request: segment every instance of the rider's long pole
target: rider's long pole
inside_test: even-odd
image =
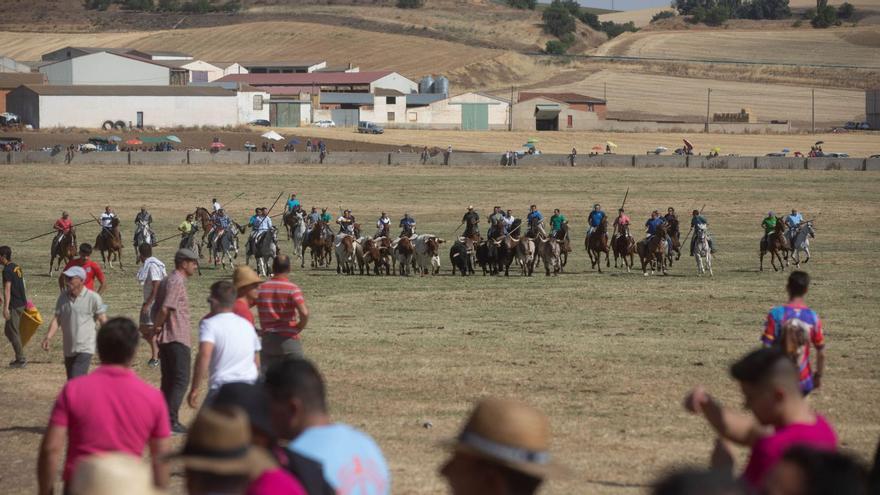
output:
[[[57,232],[57,231],[53,229],[53,231],[52,231],[32,237],[31,238],[20,241],[21,243],[26,242],[40,238]],[[72,227],[75,227],[83,225],[87,223],[90,223],[92,221],[85,221],[73,225]]]

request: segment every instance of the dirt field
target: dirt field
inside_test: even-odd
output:
[[[442,493],[442,480],[434,474],[444,456],[435,443],[455,433],[474,399],[487,395],[519,397],[537,405],[550,415],[554,431],[553,454],[575,474],[551,483],[545,493],[643,494],[648,483],[669,466],[705,462],[713,439],[703,422],[684,413],[679,404],[686,389],[701,382],[733,408],[742,401],[725,371],[733,360],[757,344],[765,310],[783,299],[784,274],[756,273],[760,219],[770,209],[780,212],[794,205],[818,221],[813,260],[807,266],[815,281],[809,300],[824,318],[830,352],[824,386],[810,401],[835,424],[845,449],[867,459],[880,437],[880,381],[876,361],[880,269],[871,260],[878,228],[862,220],[880,215],[880,177],[876,173],[787,171],[733,171],[550,169],[494,170],[422,167],[227,167],[218,175],[215,167],[113,169],[82,166],[72,175],[66,167],[36,166],[6,168],[5,189],[16,194],[0,198],[0,244],[10,244],[25,272],[30,296],[45,314],[50,313],[57,293],[56,281],[45,276],[48,238],[23,244],[21,240],[46,230],[63,207],[79,222],[105,204],[113,205],[124,221],[126,271],[110,270],[106,299],[112,315],[136,315],[141,291],[134,278],[130,223],[140,204],[149,204],[159,236],[170,235],[185,213],[217,196],[223,203],[240,191],[246,196],[229,209],[240,220],[252,206],[271,202],[280,189],[296,191],[306,204],[351,207],[365,226],[384,208],[396,219],[407,210],[419,220],[419,230],[450,238],[467,203],[477,204],[483,214],[496,203],[523,215],[529,203],[537,203],[545,213],[558,206],[568,215],[578,239],[583,233],[586,206],[598,201],[613,210],[630,186],[627,208],[638,223],[653,209],[673,205],[681,212],[704,205],[719,247],[714,279],[696,277],[692,261],[683,258],[666,277],[644,277],[612,270],[600,275],[587,269],[583,250],[575,249],[563,276],[451,278],[445,255],[442,276],[422,279],[343,277],[330,270],[295,270],[292,278],[303,287],[313,315],[304,336],[305,350],[327,375],[333,416],[371,433],[381,445],[393,471],[394,494]],[[45,327],[26,348],[32,364],[24,372],[0,368],[0,491],[7,494],[34,493],[36,451],[53,398],[64,382],[60,336],[47,354],[36,347]],[[195,324],[204,312],[207,286],[228,274],[205,266],[204,275],[189,282]],[[138,374],[157,384],[159,371],[145,367],[148,349],[142,346],[136,365]],[[158,246],[157,255],[168,263],[175,247],[172,242]],[[98,229],[83,225],[78,240],[91,242]],[[12,350],[3,338],[0,353],[8,360]],[[183,493],[178,469],[173,494]],[[194,412],[184,407],[183,418],[189,420]]]
[[[808,152],[811,144],[820,140],[825,141],[824,151],[846,152],[856,158],[880,153],[880,140],[875,132],[829,134],[749,135],[686,133],[618,133],[602,132],[452,131],[428,131],[388,129],[381,135],[358,134],[355,130],[342,128],[330,129],[309,128],[301,131],[306,135],[343,140],[353,140],[401,146],[438,146],[444,148],[451,144],[454,150],[497,152],[520,148],[529,138],[538,138],[537,148],[544,152],[555,153],[569,153],[574,145],[583,155],[596,145],[611,141],[618,145],[616,152],[623,154],[642,154],[659,146],[664,146],[672,150],[682,145],[682,138],[687,138],[695,144],[697,153],[708,153],[713,147],[720,146],[723,154],[735,154],[747,156],[760,156],[787,148],[796,151]]]

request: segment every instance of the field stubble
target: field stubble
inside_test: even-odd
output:
[[[552,482],[545,493],[637,493],[668,466],[705,462],[713,439],[701,420],[687,416],[678,403],[688,387],[702,382],[733,408],[742,402],[727,375],[729,362],[756,345],[765,310],[783,299],[784,274],[756,273],[760,219],[767,211],[799,206],[809,218],[818,217],[813,261],[807,266],[815,281],[809,302],[824,316],[829,343],[829,366],[824,388],[810,399],[836,426],[846,449],[868,458],[880,433],[875,325],[880,294],[873,244],[880,232],[869,220],[880,214],[880,176],[874,173],[789,171],[607,170],[347,167],[79,168],[37,166],[8,168],[1,205],[0,244],[11,244],[26,273],[30,295],[45,314],[51,313],[57,291],[56,280],[45,277],[48,239],[22,244],[17,241],[46,230],[63,207],[79,222],[109,203],[123,216],[126,273],[111,269],[106,300],[112,314],[135,316],[140,299],[130,243],[132,217],[142,203],[151,209],[159,236],[170,235],[185,213],[217,196],[223,203],[240,191],[246,196],[231,207],[233,217],[241,221],[253,206],[269,204],[279,190],[295,191],[307,206],[351,207],[368,233],[380,209],[396,218],[407,210],[419,220],[419,230],[450,239],[468,202],[477,205],[484,215],[496,203],[523,215],[529,203],[537,203],[546,215],[559,206],[573,225],[575,250],[562,277],[452,277],[444,254],[442,276],[422,279],[342,277],[329,270],[296,269],[291,278],[303,287],[314,316],[303,337],[307,353],[326,374],[333,416],[368,431],[382,446],[393,470],[395,493],[439,493],[444,487],[435,473],[444,455],[435,442],[455,433],[474,399],[488,394],[523,398],[549,413],[554,429],[553,454],[573,471],[570,477]],[[587,269],[581,240],[587,207],[598,200],[612,212],[630,187],[627,209],[639,224],[651,209],[675,206],[681,213],[704,204],[719,247],[714,279],[697,278],[690,258],[675,264],[669,277],[643,277],[610,269],[602,276]],[[36,449],[53,400],[64,379],[59,337],[47,355],[36,348],[44,327],[27,349],[32,363],[25,371],[0,370],[1,491],[12,494],[34,492]],[[230,274],[207,267],[189,285],[195,323],[207,310],[204,298],[211,283]],[[159,371],[145,366],[149,348],[141,346],[135,370],[152,383],[158,383]],[[175,241],[157,247],[158,256],[170,264]],[[82,226],[78,240],[92,242],[97,227]],[[4,339],[0,351],[7,359],[12,351]],[[182,493],[182,479],[174,476],[175,493]],[[191,420],[193,411],[184,407],[183,419]]]

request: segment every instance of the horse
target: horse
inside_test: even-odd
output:
[[[74,228],[71,228],[68,234],[60,233],[53,238],[50,250],[50,263],[49,276],[51,277],[54,270],[59,270],[75,257],[77,253],[76,233]],[[57,264],[55,261],[57,257]]]
[[[328,266],[332,260],[332,248],[334,236],[330,233],[326,223],[322,221],[318,221],[313,225],[312,229],[308,231],[307,240],[303,240],[300,257],[301,261],[301,268],[305,267],[305,250],[309,248],[311,256],[311,268],[317,268],[320,266]]]
[[[667,273],[666,258],[666,242],[667,232],[664,224],[657,227],[655,234],[648,238],[637,243],[637,251],[639,255],[644,276],[648,276],[647,270],[647,266],[651,264],[651,274],[653,275],[655,268],[662,271],[665,276]]]
[[[681,256],[681,248],[680,237],[679,222],[677,218],[673,217],[672,219],[666,220],[667,224],[667,230],[669,239],[671,242],[667,250],[667,263],[671,268],[673,261],[679,260]],[[673,251],[676,255],[674,259],[672,255]]]
[[[268,276],[271,270],[272,262],[278,254],[276,246],[277,238],[277,229],[273,227],[270,231],[263,233],[253,246],[253,253],[256,263],[258,274],[262,276]]]
[[[570,239],[569,232],[569,228],[567,222],[561,226],[560,230],[556,232],[556,239],[560,242],[561,264],[563,267],[566,266],[569,252],[572,252]]]
[[[212,227],[213,214],[209,212],[206,208],[201,207],[197,207],[193,214],[196,221],[200,223],[203,234],[202,235],[201,244],[205,243],[207,239],[207,236]]]
[[[102,262],[105,268],[109,265],[111,269],[114,258],[118,261],[120,269],[124,271],[122,261],[121,250],[123,246],[121,235],[119,229],[119,218],[114,216],[111,220],[111,225],[110,229],[102,228],[95,241],[95,248],[101,252]]]
[[[795,263],[796,267],[800,268],[800,252],[803,251],[806,253],[806,258],[802,263],[806,263],[810,260],[809,239],[811,238],[815,238],[815,230],[812,221],[807,221],[809,222],[802,223],[797,229],[794,235],[794,241],[792,246],[792,259]]]
[[[589,255],[591,264],[591,268],[598,268],[598,272],[601,273],[601,255],[604,251],[606,258],[606,267],[610,267],[607,225],[607,217],[603,217],[601,222],[592,233],[585,238],[585,245]]]
[[[621,267],[625,267],[628,273],[634,265],[634,255],[636,252],[636,243],[632,236],[630,236],[628,226],[618,224],[616,229],[618,233],[612,242],[612,248],[615,260],[615,268],[618,268],[618,258],[621,258]]]
[[[293,251],[294,255],[302,258],[303,246],[303,241],[305,236],[306,228],[305,218],[303,213],[301,210],[291,214],[289,214],[284,217],[284,224],[286,228],[288,236],[293,242]]]
[[[215,265],[219,262],[224,270],[226,269],[226,261],[228,258],[230,265],[234,266],[234,261],[238,256],[236,245],[234,227],[230,225],[230,228],[225,229],[219,238],[214,238],[211,244],[210,252]]]
[[[712,269],[712,257],[708,239],[707,225],[703,223],[698,223],[694,232],[694,249],[693,253],[697,266],[698,273],[701,277],[706,270],[711,278],[714,275]]]
[[[137,262],[139,258],[139,246],[143,244],[147,244],[152,246],[154,241],[152,232],[144,223],[137,223],[136,230],[134,236],[134,246],[136,261]]]
[[[780,269],[783,271],[788,264],[789,251],[791,250],[785,231],[785,225],[782,218],[777,218],[777,222],[772,233],[761,239],[759,248],[760,252],[760,260],[759,271],[763,271],[763,258],[768,251],[771,256],[771,264],[776,272]],[[778,270],[774,261],[779,259],[780,267]]]

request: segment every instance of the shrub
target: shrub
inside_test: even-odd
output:
[[[514,8],[521,9],[535,10],[537,4],[537,0],[506,0],[508,5]]]
[[[840,5],[837,12],[837,16],[841,19],[850,19],[854,15],[855,9],[853,5],[847,2]]]
[[[140,11],[152,11],[154,8],[153,0],[122,0],[120,3],[122,8],[127,10]]]
[[[601,30],[607,34],[609,39],[616,37],[625,32],[634,32],[639,31],[632,21],[619,24],[612,21],[601,22]]]
[[[180,0],[159,0],[157,6],[157,10],[170,12],[179,11],[181,7]]]
[[[657,13],[652,16],[651,23],[664,19],[676,17],[676,13],[672,11],[668,10],[664,10]]]
[[[567,8],[558,0],[554,0],[549,7],[544,10],[542,17],[544,23],[543,28],[545,32],[552,34],[558,37],[562,37],[566,34],[574,32],[576,27],[575,20],[571,15]]]
[[[84,0],[84,6],[86,9],[93,10],[105,11],[111,4],[111,0]]]
[[[727,6],[717,5],[705,12],[704,23],[711,26],[720,26],[730,18],[730,11]]]
[[[814,28],[827,28],[840,23],[837,16],[837,10],[832,6],[824,5],[817,9],[811,20],[811,23]]]
[[[601,30],[601,25],[597,15],[593,13],[585,11],[581,11],[579,15],[577,16],[579,20],[590,27],[595,30]]]
[[[397,0],[396,5],[398,8],[405,9],[415,9],[419,8],[423,6],[423,0]]]
[[[568,48],[567,44],[560,40],[551,40],[546,43],[544,51],[546,54],[555,55],[561,55],[565,54]]]

